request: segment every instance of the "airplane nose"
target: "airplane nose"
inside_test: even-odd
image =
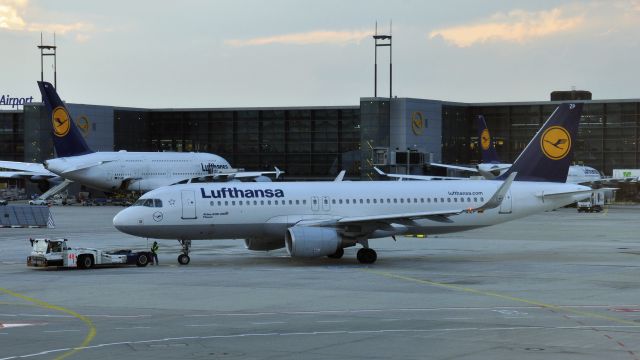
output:
[[[134,230],[139,221],[133,217],[131,213],[131,208],[127,208],[122,210],[115,215],[113,219],[113,224],[115,228],[122,232],[127,234],[136,235]]]

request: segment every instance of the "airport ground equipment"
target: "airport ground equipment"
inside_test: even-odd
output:
[[[110,251],[88,248],[71,248],[67,243],[67,239],[54,239],[41,238],[37,239],[30,239],[32,250],[30,255],[27,259],[27,266],[34,267],[58,267],[88,269],[97,266],[134,265],[140,267],[144,267],[148,265],[152,258],[151,253],[147,251],[134,251],[127,249]]]
[[[578,202],[576,207],[578,212],[601,212],[603,209],[605,203],[605,199],[604,192],[600,191],[597,191],[592,193],[591,197]]]
[[[54,229],[55,225],[51,212],[47,206],[40,206],[36,205],[32,206],[28,205],[8,205],[0,207],[0,228],[5,227],[25,227],[42,228],[46,227]]]

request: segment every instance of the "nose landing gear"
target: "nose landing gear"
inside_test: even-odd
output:
[[[182,247],[182,252],[183,253],[178,256],[178,261],[180,265],[188,265],[190,261],[189,253],[191,245],[191,240],[178,240],[180,243]]]

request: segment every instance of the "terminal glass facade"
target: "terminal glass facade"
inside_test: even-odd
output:
[[[480,154],[477,148],[477,128],[475,120],[478,115],[484,116],[493,138],[501,161],[510,163],[514,161],[535,134],[540,127],[557,107],[557,103],[524,103],[522,104],[511,104],[452,106],[443,105],[443,162],[448,163],[473,164],[480,161]],[[613,169],[630,168],[640,168],[638,141],[640,141],[640,101],[587,101],[584,106],[578,136],[575,142],[574,162],[593,167],[611,176]]]
[[[345,169],[351,174],[359,174],[360,160],[354,153],[359,153],[360,141],[360,113],[358,107],[325,107],[319,108],[194,110],[190,111],[156,110],[145,111],[115,110],[114,128],[115,148],[133,151],[187,151],[215,153],[227,159],[233,166],[250,170],[272,170],[276,166],[286,171],[287,178],[325,178]]]
[[[13,161],[24,161],[24,116],[23,112],[5,111],[0,111],[0,160]]]

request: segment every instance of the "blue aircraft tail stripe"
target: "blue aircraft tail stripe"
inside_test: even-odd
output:
[[[55,149],[58,157],[65,157],[87,154],[93,152],[88,146],[84,138],[72,120],[68,110],[58,95],[53,85],[47,82],[37,82],[41,93],[48,118],[52,125],[52,135]]]
[[[480,148],[482,159],[482,163],[500,163],[500,161],[495,148],[493,136],[487,127],[485,119],[483,115],[479,115],[477,119],[478,133],[479,138],[478,141]]]

